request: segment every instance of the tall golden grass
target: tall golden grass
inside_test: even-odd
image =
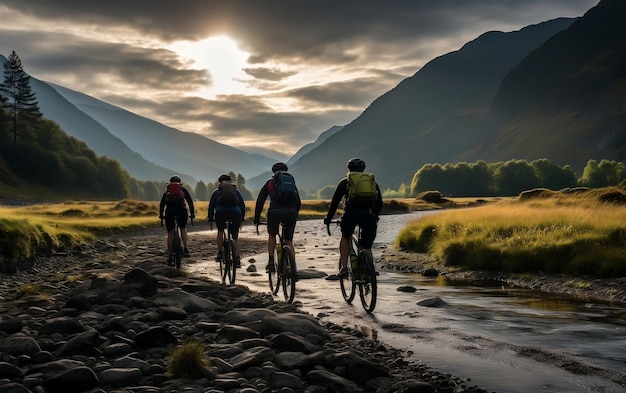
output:
[[[626,275],[626,194],[623,190],[611,188],[575,195],[549,192],[534,197],[520,198],[470,209],[448,210],[435,215],[430,215],[411,223],[401,230],[396,241],[398,247],[410,250],[430,253],[446,266],[466,267],[476,270],[492,270],[521,273],[535,272],[564,273],[572,275],[587,275],[605,277]]]

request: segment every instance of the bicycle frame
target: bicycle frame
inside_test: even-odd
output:
[[[360,243],[361,235],[361,227],[357,225],[357,234],[352,234],[350,240],[350,247],[347,264],[348,272],[348,277],[344,278],[340,277],[340,287],[344,300],[350,305],[355,297],[357,287],[362,306],[367,313],[372,313],[376,304],[377,290],[376,273],[373,261],[373,257],[370,251],[362,248]],[[327,233],[331,236],[330,223],[335,223],[340,226],[341,220],[337,220],[327,223]],[[341,268],[341,260],[339,264]],[[354,264],[353,260],[356,260]]]

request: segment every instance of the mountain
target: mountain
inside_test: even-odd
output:
[[[621,161],[626,157],[626,25],[626,2],[619,0],[603,0],[567,29],[552,37],[543,45],[528,56],[504,78],[497,92],[488,122],[493,125],[482,146],[470,155],[476,156],[488,156],[498,160],[513,156],[529,159],[547,157],[557,163],[570,164],[576,170],[580,170],[589,159],[609,159]]]
[[[409,183],[415,171],[427,163],[441,163],[456,162],[463,153],[477,149],[483,142],[483,127],[488,118],[493,100],[503,78],[528,55],[557,33],[566,29],[573,23],[574,19],[559,18],[511,32],[488,32],[466,44],[459,50],[439,57],[429,62],[416,73],[376,100],[356,119],[299,159],[291,168],[300,184],[307,184],[318,188],[335,183],[346,173],[346,163],[351,157],[358,156],[366,161],[367,169],[375,173],[378,183],[385,187],[397,188],[402,182]]]
[[[240,173],[247,178],[260,174],[267,169],[267,159],[252,155],[227,145],[222,144],[200,135],[188,132],[184,132],[138,115],[83,94],[55,84],[50,84],[59,94],[81,111],[96,121],[104,127],[112,134],[123,141],[128,147],[148,160],[173,169],[177,172],[188,174],[195,178],[208,182],[213,182],[223,173],[233,172]],[[62,119],[63,114],[55,114],[52,118],[48,113],[43,114],[55,121]]]
[[[288,165],[292,165],[303,156],[317,147],[329,137],[340,131],[344,126],[334,126],[329,129],[321,133],[318,138],[314,142],[306,144],[299,149],[287,162]]]

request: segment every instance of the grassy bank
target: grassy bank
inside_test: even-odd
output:
[[[396,241],[399,248],[419,252],[428,252],[445,266],[468,268],[472,270],[490,270],[517,273],[545,272],[550,273],[563,273],[574,276],[589,275],[599,277],[613,277],[626,276],[626,191],[618,188],[608,188],[574,193],[561,193],[544,190],[537,190],[521,194],[518,198],[489,204],[471,209],[449,210],[423,218],[408,225],[401,231]]]
[[[36,204],[25,206],[0,206],[0,258],[13,258],[22,257],[29,258],[39,255],[46,255],[58,250],[69,248],[94,241],[98,236],[158,226],[158,201],[149,202],[130,200],[108,202],[94,201],[85,201],[48,204]],[[437,207],[424,202],[411,199],[385,201],[384,213],[398,213]],[[299,216],[299,220],[314,219],[322,219],[328,210],[329,202],[312,200],[304,201]],[[207,216],[208,202],[202,201],[195,203],[196,213],[196,222],[204,222]],[[246,215],[248,223],[252,219],[255,201],[246,201]],[[264,221],[268,204],[267,202],[262,216]]]

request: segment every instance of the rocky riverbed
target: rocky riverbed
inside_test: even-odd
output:
[[[407,360],[402,351],[364,337],[361,332],[331,324],[321,324],[317,318],[300,311],[293,305],[275,301],[267,294],[255,293],[240,285],[226,286],[211,278],[187,274],[165,265],[163,230],[150,230],[143,233],[102,239],[91,245],[32,262],[26,261],[3,263],[5,270],[0,276],[0,391],[5,392],[247,392],[437,392],[482,393],[486,391],[468,381]],[[201,344],[207,360],[199,375],[180,376],[172,366],[173,350],[191,342]],[[191,255],[202,252],[204,257],[215,254],[214,240],[209,238],[194,242]],[[242,255],[260,253],[266,245],[258,238],[243,242]]]

